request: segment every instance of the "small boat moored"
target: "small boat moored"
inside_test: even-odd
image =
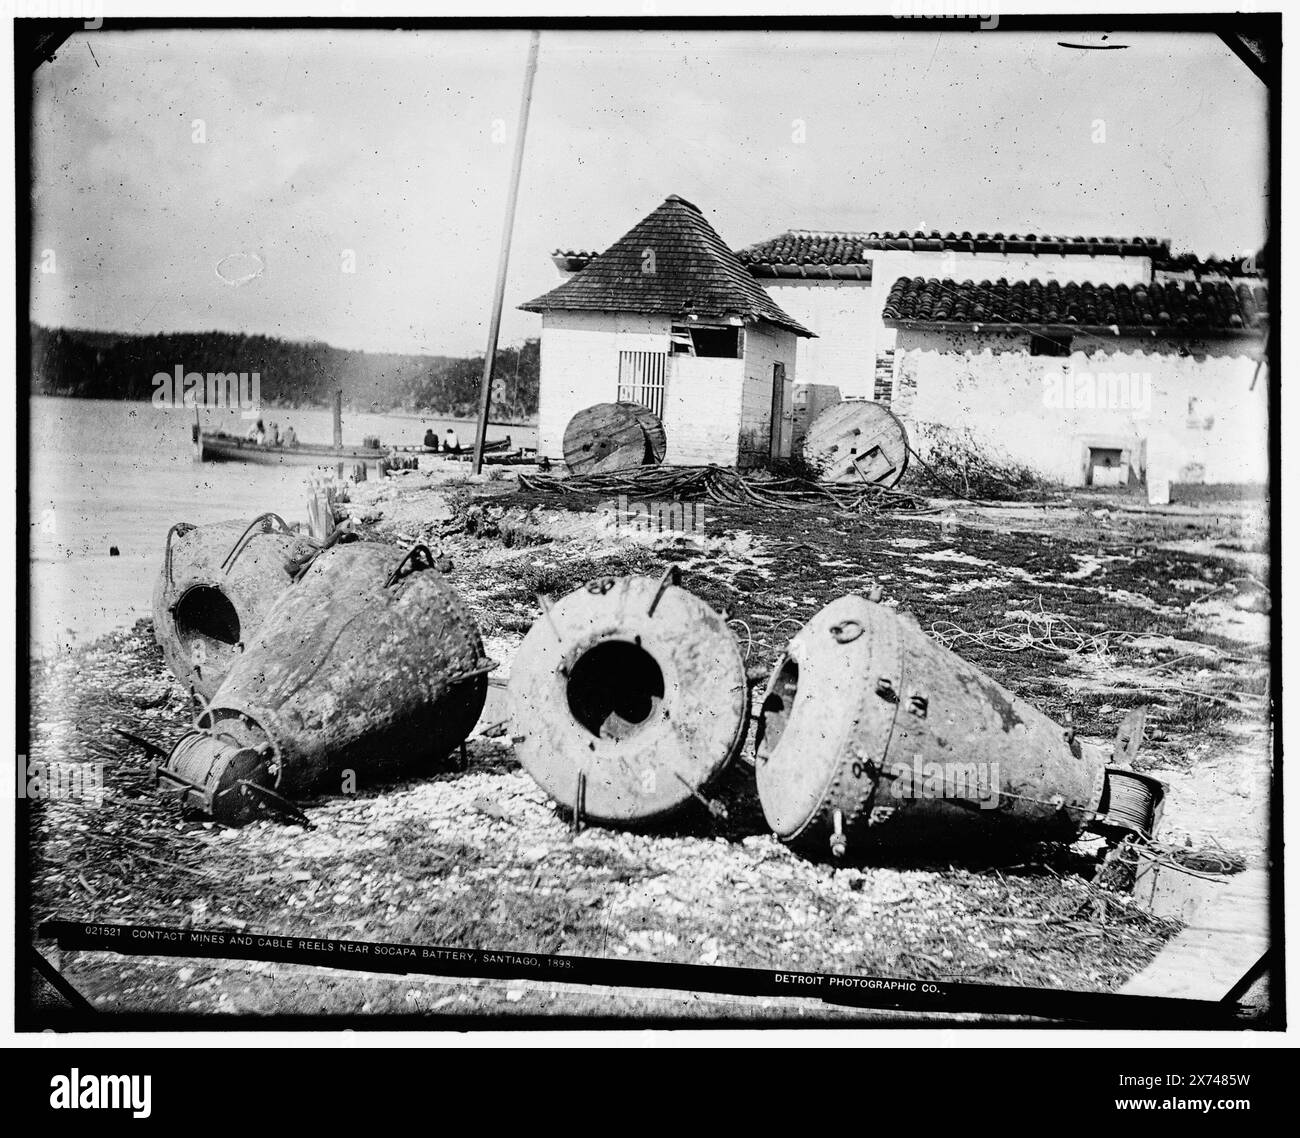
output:
[[[359,446],[336,446],[302,443],[292,446],[258,443],[250,439],[221,432],[211,433],[199,431],[196,442],[196,456],[199,461],[231,461],[270,465],[324,465],[347,462],[377,462],[388,454],[387,448]]]

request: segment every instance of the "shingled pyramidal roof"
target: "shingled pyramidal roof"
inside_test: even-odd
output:
[[[763,320],[808,338],[815,335],[781,310],[694,205],[674,194],[566,283],[519,307],[527,311],[569,310],[614,311],[709,317],[738,316],[748,320]]]

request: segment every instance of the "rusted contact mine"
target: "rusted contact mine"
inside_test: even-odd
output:
[[[237,520],[194,527],[181,522],[169,532],[153,597],[154,634],[169,668],[182,684],[210,701],[244,648],[251,642],[280,593],[293,582],[286,563],[311,551],[313,542],[290,532],[276,515],[264,515],[252,522]]]
[[[925,636],[913,619],[852,594],[825,606],[795,637],[770,676],[759,713],[755,744],[757,785],[766,818],[776,835],[814,857],[851,858],[885,846],[937,848],[978,839],[1005,841],[1072,841],[1095,818],[1103,786],[1105,753],[1087,745],[965,661]]]
[[[743,657],[723,617],[679,585],[643,577],[598,578],[550,606],[527,634],[514,662],[509,683],[518,758],[540,786],[557,801],[590,821],[617,824],[656,818],[696,798],[738,752],[746,731],[749,701]]]
[[[221,772],[239,766],[239,777],[288,798],[404,774],[430,772],[466,739],[483,710],[491,662],[485,658],[478,629],[455,591],[427,561],[376,542],[342,544],[321,554],[292,589],[283,592],[245,652],[235,662],[195,730],[175,744],[165,768],[209,789],[225,789],[229,781]],[[245,770],[243,757],[258,754],[262,765]],[[201,794],[190,793],[186,804],[202,808]],[[219,796],[211,793],[206,800],[212,813]]]

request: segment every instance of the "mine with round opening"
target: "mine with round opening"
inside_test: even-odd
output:
[[[764,753],[769,755],[776,749],[787,726],[797,697],[799,680],[799,667],[797,661],[787,655],[782,662],[776,678],[761,708],[761,734],[758,744]]]
[[[206,653],[219,657],[229,655],[240,642],[241,628],[238,613],[228,596],[217,587],[200,585],[191,588],[182,596],[175,607],[174,618],[177,637],[188,652],[192,652],[196,644],[201,644]]]
[[[620,640],[609,640],[598,644],[584,652],[569,670],[566,691],[570,711],[579,724],[595,737],[617,739],[633,734],[651,721],[661,704],[665,693],[663,673],[653,656],[638,644]]]

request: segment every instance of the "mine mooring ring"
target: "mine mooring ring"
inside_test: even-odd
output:
[[[855,619],[846,619],[831,626],[829,631],[833,639],[842,644],[848,644],[858,639],[864,632],[863,625]]]
[[[433,556],[428,546],[422,543],[417,543],[408,550],[393,570],[385,582],[386,589],[398,581],[402,570],[410,563],[413,573],[421,568],[428,569],[434,568]],[[416,563],[421,554],[425,562],[422,567]]]

